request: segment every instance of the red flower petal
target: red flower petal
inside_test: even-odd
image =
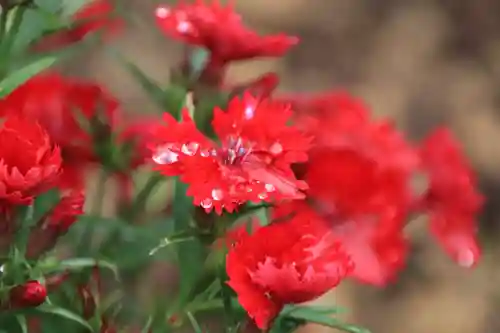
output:
[[[470,267],[477,263],[480,253],[475,239],[476,231],[476,216],[482,207],[483,197],[477,190],[476,179],[460,148],[448,129],[440,128],[431,134],[422,144],[421,155],[423,167],[429,178],[429,188],[424,198],[424,208],[430,213],[430,227],[432,233],[452,258],[464,267]]]

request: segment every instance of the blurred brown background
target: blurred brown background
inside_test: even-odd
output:
[[[301,37],[301,43],[285,58],[242,63],[232,68],[231,79],[242,81],[269,70],[281,74],[283,91],[315,91],[342,87],[365,98],[377,115],[393,117],[401,128],[407,131],[413,139],[419,139],[435,125],[445,123],[455,131],[480,174],[481,185],[488,201],[481,223],[483,233],[484,257],[476,270],[468,271],[455,266],[425,235],[425,221],[418,221],[410,228],[414,241],[414,255],[407,270],[396,285],[383,290],[351,283],[343,285],[322,301],[334,301],[351,310],[348,319],[368,327],[375,333],[500,333],[500,318],[496,318],[500,303],[495,300],[500,296],[500,273],[495,242],[498,238],[500,205],[496,205],[500,190],[500,0],[239,0],[237,6],[247,24],[262,32],[287,32]],[[155,0],[121,0],[133,17],[125,35],[112,43],[156,80],[167,82],[170,68],[181,58],[180,45],[164,38],[155,28],[152,17],[155,4],[168,2]],[[123,69],[100,49],[95,49],[75,60],[68,68],[70,72],[93,77],[106,84],[123,102],[129,112],[148,113],[155,111],[138,86]],[[309,332],[323,332],[322,328],[311,327]]]

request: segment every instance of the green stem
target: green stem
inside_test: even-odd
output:
[[[97,180],[96,189],[96,191],[94,195],[94,200],[90,208],[91,212],[92,215],[96,216],[100,216],[102,213],[103,206],[106,189],[106,185],[108,178],[108,172],[105,170],[101,170]]]
[[[101,170],[97,180],[96,189],[90,209],[91,216],[101,216],[103,208],[104,200],[106,189],[106,185],[109,174],[106,170]],[[94,235],[94,225],[89,224],[85,227],[81,236],[79,244],[78,243],[77,253],[81,255],[87,255],[89,248],[91,248],[93,233]]]
[[[125,217],[127,220],[132,221],[140,214],[145,210],[147,202],[149,198],[153,192],[162,181],[166,178],[160,174],[155,172],[156,173],[152,174],[144,186],[137,195],[128,212]]]

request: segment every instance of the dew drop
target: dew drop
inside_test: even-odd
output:
[[[266,199],[268,196],[268,194],[266,193],[260,193],[259,195],[258,193],[258,198],[262,200]]]
[[[205,200],[201,201],[200,206],[205,209],[207,209],[211,208],[213,204],[211,199],[203,199]]]
[[[171,12],[170,9],[167,7],[158,7],[155,12],[156,16],[156,17],[161,18],[163,19],[169,17]]]
[[[188,32],[191,28],[191,24],[187,21],[179,21],[176,28],[179,33],[184,33]]]
[[[211,193],[213,200],[219,201],[223,199],[224,195],[223,191],[220,189],[213,189]]]
[[[276,142],[270,147],[270,151],[273,155],[277,155],[282,153],[283,151],[283,147],[280,143]]]
[[[162,147],[157,150],[157,151],[153,156],[152,158],[154,162],[161,165],[170,164],[174,163],[178,161],[178,154],[170,150],[170,149],[166,147]]]
[[[200,153],[201,156],[205,157],[209,157],[210,155],[210,151],[206,150],[202,150]]]
[[[270,184],[265,184],[265,187],[266,191],[270,192],[274,192],[276,190],[274,185]]]
[[[255,114],[255,108],[253,106],[247,105],[244,111],[244,115],[245,119],[249,120],[253,118]]]
[[[196,153],[199,146],[199,144],[192,142],[194,143],[190,143],[182,145],[181,149],[182,153],[186,154],[187,155],[192,156]]]
[[[472,267],[474,265],[475,261],[475,257],[473,251],[469,249],[463,249],[458,253],[458,257],[457,259],[458,263],[461,267],[468,268]]]

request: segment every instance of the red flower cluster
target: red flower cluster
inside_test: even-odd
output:
[[[146,160],[146,152],[163,175],[177,177],[188,185],[187,194],[207,212],[239,214],[239,208],[256,209],[251,203],[270,207],[268,225],[255,225],[252,232],[234,226],[214,244],[215,250],[227,245],[226,269],[230,285],[237,294],[240,303],[260,328],[266,329],[286,304],[307,302],[320,296],[348,277],[379,286],[389,283],[404,266],[409,245],[404,228],[413,215],[423,213],[429,216],[431,233],[458,264],[469,267],[477,263],[480,251],[475,239],[475,218],[482,205],[472,170],[449,130],[438,129],[419,145],[408,141],[390,121],[374,119],[363,102],[344,92],[332,92],[314,96],[279,96],[274,92],[280,80],[272,72],[245,85],[234,86],[224,81],[225,69],[230,62],[265,56],[281,56],[299,40],[282,34],[263,37],[244,26],[231,5],[223,6],[217,1],[207,2],[198,0],[191,4],[183,3],[169,8],[161,5],[156,11],[157,24],[166,35],[209,51],[210,56],[201,76],[203,90],[198,97],[197,82],[187,84],[192,90],[194,107],[185,107],[179,120],[167,112],[159,124],[156,120],[124,121],[118,101],[99,85],[50,73],[38,74],[0,101],[0,115],[4,121],[0,128],[0,211],[2,218],[0,248],[11,240],[13,230],[11,218],[14,206],[28,205],[50,188],[58,187],[63,195],[60,202],[41,218],[32,230],[26,254],[31,260],[50,249],[60,235],[66,232],[83,210],[82,172],[93,163],[118,174],[124,196],[130,197],[130,172]],[[211,121],[212,137],[195,124],[198,103],[208,92],[222,90],[232,96],[224,107],[215,107]],[[99,14],[108,14],[112,9],[107,1],[96,1],[76,15],[76,19],[91,18],[70,33],[78,40],[91,31],[109,26],[109,21],[95,18]],[[13,306],[37,306],[45,300],[46,290],[36,281],[12,289],[9,300]],[[79,288],[85,318],[94,316],[96,295],[85,284]],[[422,173],[427,176],[428,186],[424,193],[416,193],[412,186],[415,176]],[[115,327],[103,316],[101,332],[115,332]]]
[[[1,125],[0,132],[0,144],[1,148],[0,163],[0,200],[3,205],[20,204],[30,204],[35,196],[45,191],[53,185],[60,173],[62,161],[59,148],[52,144],[47,133],[36,123],[24,120],[17,117],[10,117]]]
[[[165,115],[166,126],[158,129],[156,139],[154,160],[164,174],[171,176],[180,175],[182,180],[189,185],[188,194],[193,196],[195,205],[200,205],[208,212],[214,208],[220,215],[224,209],[230,213],[239,206],[249,201],[255,202],[288,199],[297,199],[304,198],[305,183],[296,179],[291,168],[291,164],[306,161],[311,138],[301,134],[296,128],[286,125],[291,116],[291,109],[280,104],[268,101],[261,101],[246,93],[241,99],[237,97],[230,102],[227,111],[215,109],[212,125],[220,141],[217,145],[197,130],[187,111],[184,111],[183,121],[179,123],[169,114]]]
[[[340,243],[336,242],[328,227],[312,220],[296,223],[278,223],[260,228],[251,235],[241,236],[233,249],[228,253],[226,267],[230,279],[228,283],[237,293],[239,301],[260,328],[266,328],[271,320],[279,313],[284,305],[291,303],[302,303],[318,297],[339,284],[352,268],[352,263]]]
[[[279,79],[272,73],[248,85],[231,88],[231,95],[243,95],[230,100],[225,110],[215,108],[212,125],[219,142],[212,142],[198,130],[186,109],[180,122],[165,114],[165,125],[157,130],[153,144],[153,158],[162,174],[176,176],[189,185],[188,194],[208,212],[214,208],[217,213],[233,212],[246,203],[264,201],[273,205],[270,225],[259,227],[250,235],[242,228],[232,229],[225,238],[229,251],[227,258],[228,283],[237,292],[239,301],[260,328],[266,328],[286,303],[300,303],[314,299],[337,285],[343,278],[350,277],[375,285],[383,285],[391,281],[404,266],[408,244],[403,228],[416,213],[429,214],[431,232],[455,260],[468,268],[478,261],[479,250],[475,240],[475,217],[482,203],[472,172],[457,144],[448,131],[438,130],[419,146],[408,141],[390,121],[374,119],[363,102],[344,92],[334,92],[313,96],[275,96],[274,91]],[[230,89],[231,85],[224,82],[224,69],[228,63],[260,56],[282,56],[298,39],[282,35],[262,37],[242,25],[240,16],[233,11],[232,5],[223,6],[217,1],[207,3],[200,0],[192,4],[182,3],[173,7],[159,6],[156,11],[158,25],[166,35],[189,44],[206,48],[211,56],[202,76],[217,73],[218,81],[211,81],[217,88]],[[413,188],[414,177],[423,172],[429,177],[428,188],[425,193],[416,193]]]
[[[156,9],[156,21],[161,30],[165,35],[191,45],[203,47],[210,50],[210,58],[202,77],[216,78],[216,81],[220,80],[221,76],[225,71],[225,67],[229,62],[259,57],[275,57],[284,55],[292,45],[297,44],[298,38],[282,34],[266,36],[261,36],[244,26],[240,15],[233,11],[234,4],[232,0],[225,7],[217,0],[209,0],[208,4],[203,0],[197,0],[192,5],[184,2],[172,7],[160,6]]]

